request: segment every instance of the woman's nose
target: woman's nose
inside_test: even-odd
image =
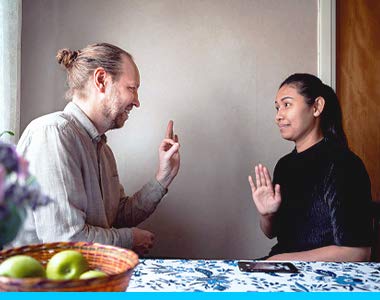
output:
[[[282,110],[280,109],[278,109],[275,117],[275,120],[278,121],[282,120],[283,118]]]

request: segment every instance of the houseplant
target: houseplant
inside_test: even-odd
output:
[[[6,244],[12,241],[16,236],[18,231],[22,225],[26,215],[26,209],[29,205],[33,210],[42,205],[45,205],[52,200],[41,193],[40,188],[35,178],[29,173],[27,161],[22,157],[18,155],[14,146],[10,144],[5,143],[0,140],[0,249]]]

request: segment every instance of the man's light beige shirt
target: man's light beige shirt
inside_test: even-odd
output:
[[[152,213],[167,190],[154,179],[145,185],[137,193],[130,197],[126,196],[123,188],[120,184],[115,158],[110,148],[107,144],[105,135],[100,136],[92,123],[78,106],[70,101],[63,111],[50,114],[39,118],[31,122],[25,130],[17,146],[18,152],[30,162],[30,172],[36,176],[43,192],[51,197],[54,201],[48,205],[28,214],[24,229],[20,233],[13,245],[62,241],[88,241],[114,245],[128,248],[132,248],[132,236],[130,227],[135,226],[143,221]]]

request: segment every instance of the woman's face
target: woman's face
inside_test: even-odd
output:
[[[280,130],[282,137],[287,140],[295,142],[298,150],[297,145],[305,142],[312,145],[318,137],[319,131],[319,122],[315,112],[316,112],[315,105],[309,106],[302,95],[298,93],[297,89],[291,85],[284,85],[279,90],[276,97],[275,106],[277,111],[275,120]]]

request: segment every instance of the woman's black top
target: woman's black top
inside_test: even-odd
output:
[[[361,159],[348,149],[334,144],[325,139],[304,151],[299,153],[295,150],[280,159],[275,168],[273,182],[280,185],[282,200],[280,208],[276,215],[274,226],[278,242],[272,249],[270,255],[293,252],[304,251],[331,245],[359,247],[371,246],[372,230],[372,223],[370,210],[371,198],[370,180]]]

